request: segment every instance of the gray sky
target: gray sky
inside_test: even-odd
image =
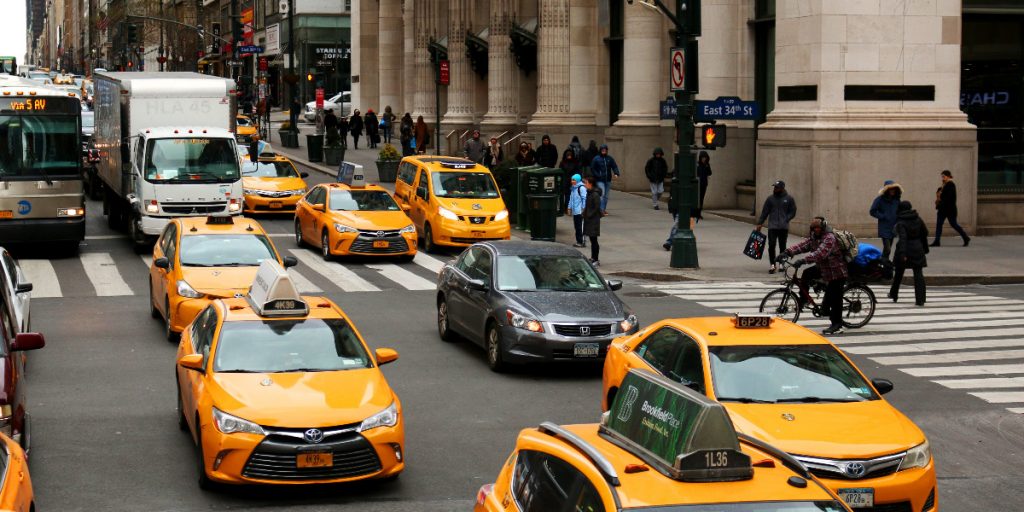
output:
[[[24,63],[26,38],[25,0],[0,0],[0,4],[4,7],[3,14],[0,18],[0,55],[14,55],[20,64]]]

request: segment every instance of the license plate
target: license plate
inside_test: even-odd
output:
[[[269,203],[269,207],[275,209],[283,208],[282,207],[282,203],[279,201],[273,201]]]
[[[388,248],[389,246],[389,241],[373,241],[373,248]]]
[[[485,232],[483,231],[472,231],[472,233],[473,237],[478,238],[482,238],[485,236]]]
[[[309,452],[297,454],[297,468],[329,467],[333,466],[333,454],[330,452]]]
[[[8,219],[13,218],[13,211],[11,210],[0,210],[0,219]]]
[[[848,488],[846,489],[840,488],[837,493],[843,501],[852,508],[865,508],[874,506],[873,488]]]
[[[600,345],[599,343],[576,343],[574,346],[573,353],[574,357],[584,358],[591,357],[596,357],[599,355]]]

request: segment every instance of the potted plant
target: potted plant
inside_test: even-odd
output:
[[[323,152],[325,163],[329,166],[334,167],[339,165],[344,158],[346,149],[342,142],[341,137],[337,128],[332,127],[326,130],[325,137],[325,144]]]
[[[392,183],[396,181],[398,168],[401,156],[397,149],[392,144],[384,144],[379,153],[376,163],[378,171],[378,178],[380,182],[388,182]]]
[[[298,139],[298,131],[292,125],[290,121],[283,121],[279,130],[279,134],[282,146],[290,148],[299,148]]]

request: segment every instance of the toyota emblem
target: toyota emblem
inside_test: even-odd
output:
[[[307,430],[303,433],[303,437],[306,442],[312,444],[320,443],[323,439],[324,435],[320,429],[312,428]]]
[[[580,335],[583,336],[589,336],[591,332],[591,328],[588,326],[581,326],[580,329]]]
[[[385,232],[383,231],[378,231],[377,230],[376,235],[378,238],[384,238],[385,236]]]
[[[473,210],[480,210],[483,208],[481,204],[477,203],[475,203],[471,206]]]
[[[844,469],[845,474],[852,478],[860,478],[864,476],[866,472],[866,467],[863,463],[859,462],[851,462],[846,465]]]

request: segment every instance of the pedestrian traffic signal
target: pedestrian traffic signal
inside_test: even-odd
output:
[[[127,43],[132,44],[138,42],[137,25],[132,23],[128,23],[126,29],[127,27]]]
[[[727,140],[727,131],[725,125],[711,124],[702,126],[701,134],[702,133],[701,139],[704,148],[709,149],[714,149],[720,147],[725,147]]]
[[[312,82],[314,78],[313,74],[311,73],[307,73],[306,77],[307,81]]]

